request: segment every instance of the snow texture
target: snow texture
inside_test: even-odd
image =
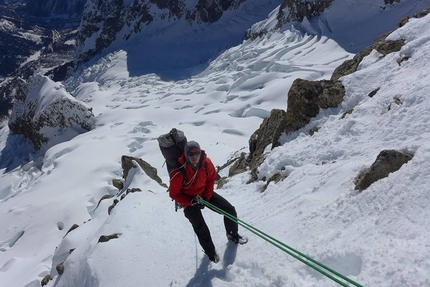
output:
[[[296,77],[311,80],[328,79],[335,68],[352,56],[331,38],[305,35],[294,29],[273,32],[253,42],[247,41],[224,52],[202,74],[180,81],[163,81],[155,73],[130,77],[126,50],[111,53],[76,74],[65,84],[76,98],[94,109],[95,129],[52,147],[45,152],[28,154],[28,150],[19,138],[10,135],[7,126],[0,130],[0,148],[12,152],[16,159],[13,169],[1,161],[0,198],[0,286],[36,287],[47,274],[54,276],[47,287],[188,286],[271,286],[330,287],[339,285],[242,227],[240,233],[250,238],[246,245],[236,246],[227,242],[221,216],[207,209],[202,210],[222,261],[214,265],[205,257],[189,223],[180,211],[176,212],[166,190],[146,175],[139,167],[134,168],[127,179],[126,186],[140,188],[143,192],[131,193],[119,202],[109,216],[107,210],[115,198],[98,201],[103,195],[119,193],[111,181],[122,176],[121,155],[128,155],[144,159],[157,169],[164,182],[168,184],[168,176],[156,138],[174,127],[183,130],[189,140],[196,140],[216,165],[220,166],[239,152],[248,152],[248,139],[273,108],[285,109],[289,87]],[[401,50],[382,57],[375,52],[366,57],[358,71],[341,79],[346,89],[345,99],[339,107],[321,111],[307,126],[296,132],[282,137],[282,145],[269,152],[259,171],[260,179],[280,172],[288,178],[276,184],[272,181],[264,192],[260,191],[265,182],[246,183],[250,176],[248,172],[232,177],[218,192],[235,206],[240,219],[319,261],[364,286],[395,287],[430,287],[430,195],[428,191],[430,168],[430,69],[429,42],[430,15],[414,20],[390,34],[389,39],[405,38],[406,43]],[[354,182],[358,175],[372,164],[380,150],[394,149],[414,154],[413,158],[399,170],[376,182],[362,192],[354,190]],[[99,244],[100,235],[118,234],[118,238]],[[59,276],[55,265],[64,261],[65,272]],[[309,130],[318,125],[320,130],[310,137]],[[81,226],[64,236],[74,223]],[[378,92],[372,97],[367,96],[378,87]]]

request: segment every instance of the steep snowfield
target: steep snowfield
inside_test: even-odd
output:
[[[153,74],[130,77],[126,51],[109,54],[65,83],[76,98],[94,108],[96,128],[35,155],[28,156],[28,148],[15,136],[8,136],[7,128],[0,130],[0,148],[14,155],[16,168],[9,170],[2,164],[0,187],[0,286],[37,287],[46,274],[54,275],[49,287],[94,286],[282,286],[340,286],[242,227],[239,232],[249,237],[249,243],[240,247],[227,243],[221,216],[205,209],[204,213],[221,260],[218,264],[210,263],[204,255],[188,222],[181,211],[176,212],[164,188],[148,178],[140,168],[133,169],[124,185],[141,188],[142,192],[128,194],[108,215],[107,210],[114,199],[104,200],[96,207],[102,195],[118,193],[111,180],[122,176],[121,155],[141,157],[155,167],[166,184],[168,179],[156,138],[174,127],[182,129],[190,140],[197,140],[216,165],[221,166],[237,152],[248,151],[248,139],[273,108],[285,109],[287,92],[294,79],[303,78],[312,80],[327,79],[338,65],[352,56],[327,37],[302,36],[298,31],[272,32],[264,38],[229,49],[213,62],[202,74],[183,81],[165,82]],[[390,39],[407,39],[401,51],[383,57],[375,51],[365,58],[357,72],[341,79],[348,93],[339,108],[324,110],[302,130],[282,138],[283,144],[269,152],[259,171],[260,179],[281,172],[288,177],[278,184],[270,183],[265,192],[259,192],[265,182],[246,184],[250,175],[246,173],[230,178],[225,186],[217,191],[235,205],[240,219],[325,264],[362,285],[391,287],[430,286],[430,195],[428,191],[430,168],[430,142],[429,115],[430,73],[429,39],[430,15],[420,19],[411,19],[409,23],[391,34]],[[369,167],[382,149],[394,149],[413,153],[415,157],[400,169],[361,192],[354,191],[354,181],[361,171]],[[97,243],[100,236],[116,233],[120,236],[105,243]],[[64,261],[65,273],[59,277],[54,267]],[[68,229],[75,223],[81,226],[64,237]],[[311,137],[308,133],[317,124],[321,129]],[[371,98],[367,94],[380,87],[376,95]],[[353,108],[353,112],[341,118],[344,113]]]

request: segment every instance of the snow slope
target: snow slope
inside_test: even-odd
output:
[[[295,286],[339,286],[332,281],[241,227],[240,232],[249,237],[249,243],[240,247],[227,243],[221,217],[207,209],[203,211],[222,261],[217,264],[210,263],[204,255],[190,226],[180,210],[176,213],[165,189],[147,177],[140,168],[134,168],[124,185],[141,188],[142,192],[128,194],[108,215],[107,210],[114,199],[104,200],[96,207],[101,196],[119,192],[112,185],[112,179],[121,177],[121,155],[141,157],[155,167],[166,184],[168,179],[156,138],[174,127],[183,130],[189,139],[198,141],[216,165],[220,166],[238,152],[248,150],[248,139],[272,108],[286,108],[286,96],[292,81],[298,77],[312,80],[327,79],[338,65],[352,56],[331,39],[304,35],[293,29],[272,33],[254,42],[248,41],[223,53],[202,74],[186,80],[165,82],[153,74],[130,77],[126,50],[112,53],[74,76],[66,84],[75,97],[95,109],[95,129],[36,154],[28,155],[28,147],[16,136],[8,135],[7,127],[0,130],[0,147],[4,152],[13,150],[20,165],[10,171],[2,164],[0,187],[0,286],[36,287],[47,273],[55,277],[46,285],[50,287],[93,286]],[[247,184],[249,173],[233,176],[225,186],[217,191],[236,206],[239,218],[345,275],[364,286],[430,286],[430,196],[428,191],[430,168],[429,92],[430,43],[429,39],[430,19],[429,15],[420,19],[413,19],[388,37],[393,40],[406,39],[406,45],[398,52],[382,57],[375,51],[365,58],[357,72],[341,79],[348,93],[339,108],[324,110],[300,131],[283,137],[283,144],[270,152],[259,170],[260,179],[281,172],[288,177],[278,184],[270,183],[265,192],[259,192],[265,181]],[[382,149],[396,149],[413,153],[415,157],[398,171],[375,183],[361,193],[354,190],[354,181],[361,171],[370,166]],[[100,235],[119,234],[119,238],[97,244]],[[64,260],[65,272],[59,277],[54,267]],[[316,124],[322,128],[311,137],[308,133]],[[373,98],[367,96],[375,88],[381,88]],[[81,226],[64,236],[74,223]],[[352,107],[354,112],[341,118]],[[410,58],[398,64],[403,57]]]

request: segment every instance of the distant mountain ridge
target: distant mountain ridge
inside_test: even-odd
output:
[[[72,61],[75,47],[76,28],[79,24],[83,8],[84,0],[68,1],[52,0],[44,1],[38,0],[29,2],[9,1],[5,5],[2,0],[0,7],[0,52],[1,56],[0,61],[0,118],[7,117],[10,110],[17,86],[17,78],[26,79],[35,73],[50,73],[57,81],[62,79],[55,75],[48,71]]]
[[[77,47],[75,57],[75,66],[81,65],[111,46],[121,46],[128,42],[145,42],[146,47],[151,41],[157,45],[163,41],[175,44],[181,41],[187,44],[189,34],[200,33],[202,42],[212,41],[211,46],[215,46],[209,54],[213,55],[215,51],[219,51],[222,45],[228,45],[239,44],[248,28],[257,20],[263,20],[267,14],[281,4],[281,0],[274,1],[264,0],[233,0],[211,1],[202,0],[198,1],[181,0],[169,1],[154,0],[148,1],[140,0],[132,1],[110,0],[104,1],[88,0],[83,15],[77,39]],[[235,41],[224,39],[230,34],[236,34]],[[230,22],[230,27],[223,27],[225,22]],[[218,30],[210,30],[216,26]],[[149,60],[153,55],[152,54],[148,56]]]

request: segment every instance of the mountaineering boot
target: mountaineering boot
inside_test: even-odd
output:
[[[218,263],[220,259],[215,250],[214,252],[210,254],[208,253],[206,253],[210,260],[215,263]]]
[[[231,231],[227,234],[228,241],[229,239],[237,244],[246,244],[248,242],[248,238],[245,237]]]

